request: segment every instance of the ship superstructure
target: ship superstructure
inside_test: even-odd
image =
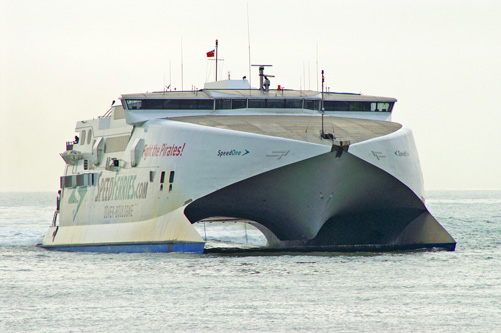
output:
[[[65,152],[61,154],[66,164],[54,220],[42,244],[44,248],[74,251],[146,252],[203,252],[205,243],[192,224],[211,218],[229,218],[249,221],[263,232],[268,240],[268,248],[304,251],[317,250],[384,250],[438,247],[454,251],[455,241],[427,210],[424,201],[424,188],[418,155],[410,129],[390,120],[396,99],[356,94],[270,89],[268,79],[260,67],[260,89],[252,89],[246,79],[209,82],[203,89],[191,91],[165,91],[153,93],[126,94],[102,117],[76,123],[77,140],[67,143]]]

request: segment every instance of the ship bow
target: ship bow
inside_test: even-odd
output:
[[[396,178],[383,170],[347,152],[331,152],[275,169],[246,179],[228,186],[198,199],[187,206],[185,213],[189,220],[193,223],[209,217],[222,216],[250,220],[260,224],[262,230],[268,230],[279,240],[274,242],[274,246],[286,248],[338,250],[407,249],[437,247],[454,250],[456,242],[428,211],[424,204],[414,192]]]

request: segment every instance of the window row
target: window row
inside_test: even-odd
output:
[[[86,173],[82,174],[65,176],[60,177],[60,184],[61,188],[74,188],[78,186],[93,186],[97,184],[97,182],[98,174],[94,173]]]
[[[220,98],[215,100],[209,99],[154,99],[132,100],[126,100],[127,109],[151,109],[174,110],[216,110],[235,109],[258,108],[273,109],[277,108],[282,109],[298,109],[321,110],[322,101],[318,99],[249,99],[242,98],[234,99],[224,99]],[[323,101],[323,111],[346,111],[391,112],[394,102],[338,101],[328,101]]]
[[[211,99],[145,99],[141,100],[126,100],[126,105],[129,110],[134,109],[156,109],[179,110],[191,110],[195,109],[204,110],[212,110],[214,106],[214,101]]]

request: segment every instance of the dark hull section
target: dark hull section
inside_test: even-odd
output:
[[[331,249],[335,251],[343,249],[363,250],[367,248],[394,249],[411,249],[435,246],[454,250],[455,241],[429,213],[423,203],[410,189],[388,173],[346,152],[337,157],[334,152],[299,162],[252,177],[224,188],[194,201],[185,210],[185,214],[192,223],[209,217],[222,216],[251,220],[257,222],[276,237],[276,242],[270,242],[271,247],[293,249]]]
[[[311,245],[297,246],[265,247],[213,247],[204,249],[204,254],[213,253],[213,254],[244,255],[260,255],[264,253],[292,255],[296,254],[313,253],[313,254],[326,252],[331,253],[339,253],[362,252],[368,253],[391,252],[423,251],[427,250],[432,251],[437,249],[440,250],[454,251],[455,249],[456,243],[428,243],[424,244],[413,244],[391,245],[384,244],[348,245],[335,245],[315,246]]]

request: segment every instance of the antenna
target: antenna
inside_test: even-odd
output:
[[[308,60],[308,79],[309,77],[308,82],[308,90],[311,90],[311,77],[310,64],[310,60]]]
[[[316,73],[317,75],[316,80],[317,84],[316,91],[318,91],[318,43],[317,41],[316,48]]]
[[[183,74],[183,41],[181,36],[181,91],[185,90],[184,89]]]
[[[324,138],[325,138],[324,125],[324,70],[321,71],[322,77],[322,86],[321,103],[320,103],[322,122],[321,137]]]
[[[303,59],[303,89],[306,90],[306,86],[305,71],[305,63]]]
[[[251,56],[250,37],[250,25],[249,16],[249,12],[248,1],[247,3],[247,14],[248,32],[248,44],[249,62],[249,86],[252,87],[251,78]]]

